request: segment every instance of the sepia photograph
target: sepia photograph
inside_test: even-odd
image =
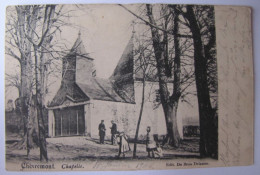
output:
[[[225,46],[229,41],[227,37],[234,38],[229,33],[239,34],[233,24],[243,32],[250,29],[237,26],[237,22],[250,28],[250,8],[242,7],[203,5],[157,4],[44,4],[39,5],[15,5],[6,7],[5,36],[5,158],[7,171],[61,171],[163,169],[243,165],[250,165],[253,160],[253,123],[253,91],[246,92],[245,88],[253,89],[252,60],[252,44],[250,31],[241,37],[245,46],[241,43]],[[237,60],[224,51],[230,47],[229,52],[239,55],[232,48],[240,50],[243,56],[248,56],[248,60]],[[234,23],[231,24],[225,22],[225,17]],[[248,113],[248,118],[243,119],[243,113]],[[217,38],[227,38],[222,40]]]

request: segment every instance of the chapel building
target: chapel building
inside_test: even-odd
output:
[[[141,105],[143,88],[143,72],[137,68],[139,64],[134,52],[134,36],[131,37],[113,73],[109,79],[97,78],[93,60],[86,51],[80,33],[78,37],[70,51],[62,60],[62,76],[61,85],[59,89],[48,107],[48,131],[49,137],[74,136],[88,136],[94,138],[99,138],[98,126],[101,120],[105,120],[106,132],[106,137],[110,137],[111,120],[114,120],[118,127],[119,131],[124,132],[129,136],[133,138],[135,133]],[[159,85],[155,75],[147,78],[145,89],[145,99],[139,133],[140,140],[146,136],[146,127],[151,126],[153,134],[166,135],[166,127],[163,109],[160,103]],[[177,118],[179,125],[178,129],[182,138],[182,127],[181,123],[182,119]],[[168,87],[172,92],[172,83],[168,83]]]

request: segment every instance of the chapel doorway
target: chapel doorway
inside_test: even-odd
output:
[[[84,135],[85,131],[85,126],[84,111],[84,107],[83,105],[81,106],[76,106],[59,109],[55,109],[54,111],[55,125],[55,136],[71,136]]]

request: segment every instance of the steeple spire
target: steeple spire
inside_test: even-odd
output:
[[[79,30],[77,39],[76,40],[71,50],[74,52],[75,52],[79,55],[83,56],[87,56],[88,55],[85,49],[83,42],[81,38],[81,30]]]

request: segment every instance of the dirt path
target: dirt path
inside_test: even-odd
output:
[[[95,160],[99,159],[106,160],[118,160],[117,153],[118,155],[118,146],[111,145],[110,141],[106,141],[105,144],[99,144],[97,140],[93,139],[89,139],[84,137],[62,137],[58,138],[48,138],[47,141],[48,156],[50,161],[65,161],[72,160],[76,161]],[[198,140],[192,139],[190,140],[183,141],[181,145],[178,149],[163,147],[163,159],[173,159],[187,157],[199,157],[198,148]],[[31,150],[29,158],[27,158],[26,154],[26,150],[21,150],[17,149],[10,144],[6,144],[6,160],[11,162],[16,161],[35,160],[35,161],[39,160],[39,150],[35,149]],[[138,144],[137,153],[138,159],[148,159],[145,144]],[[132,159],[133,152],[131,151],[126,153],[125,159]],[[133,147],[133,143],[130,143],[131,150]]]

